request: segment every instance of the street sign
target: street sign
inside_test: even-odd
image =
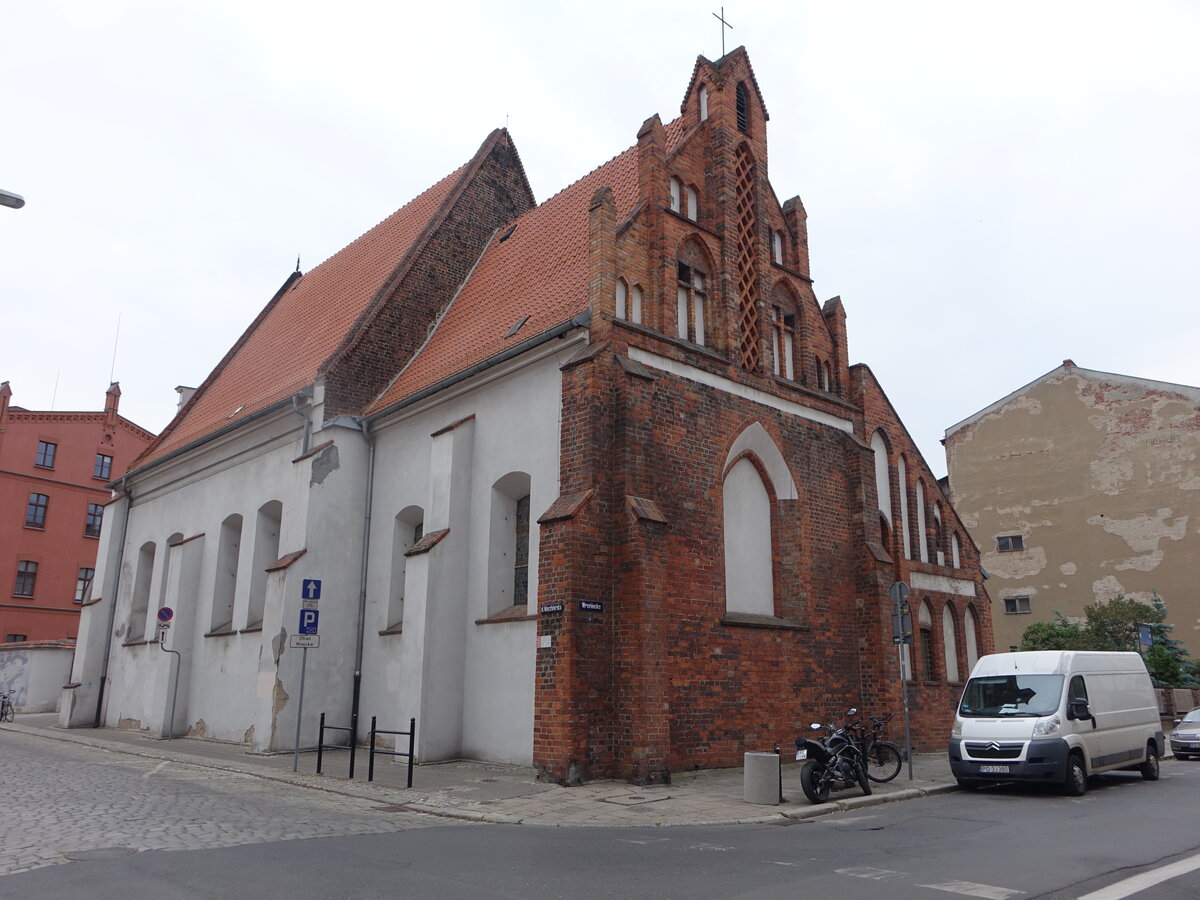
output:
[[[294,634],[289,637],[289,647],[299,649],[314,649],[319,647],[320,637],[318,634]]]
[[[315,609],[301,609],[300,614],[298,632],[302,635],[318,635],[318,628],[319,612]]]
[[[301,595],[303,599],[312,600],[319,600],[321,596],[321,588],[322,582],[318,579],[305,579],[303,582]]]
[[[548,614],[562,612],[563,610],[563,603],[547,603],[541,605],[540,610],[541,614]]]
[[[318,609],[319,602],[315,599],[311,599],[303,598],[301,602],[301,608],[307,610],[314,610]]]
[[[579,603],[580,608],[585,611],[599,612],[603,610],[603,602],[597,601],[581,600]]]
[[[157,618],[160,623],[168,623],[173,619],[174,613],[172,607],[164,606],[157,610]]]

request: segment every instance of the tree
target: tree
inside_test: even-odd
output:
[[[1150,650],[1143,654],[1155,685],[1197,686],[1200,682],[1200,663],[1188,659],[1186,648],[1181,642],[1170,637],[1173,626],[1166,624],[1167,606],[1158,594],[1153,592],[1149,604],[1119,595],[1111,601],[1088,604],[1084,608],[1084,624],[1072,620],[1055,611],[1055,621],[1034,623],[1023,632],[1019,650],[1063,650],[1140,651],[1140,626],[1149,626],[1152,642]]]

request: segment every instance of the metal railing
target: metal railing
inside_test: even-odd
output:
[[[373,781],[374,767],[374,761],[376,754],[407,757],[407,780],[406,787],[411,789],[413,782],[413,774],[415,739],[415,718],[410,718],[410,727],[408,731],[391,731],[377,729],[376,722],[377,717],[372,715],[370,731],[368,781]],[[376,749],[376,735],[408,736],[408,751]]]

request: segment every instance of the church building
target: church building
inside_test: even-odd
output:
[[[115,726],[241,742],[258,753],[292,749],[305,660],[300,746],[315,746],[319,713],[331,724],[401,730],[415,717],[418,760],[468,758],[529,765],[561,784],[608,776],[648,784],[694,768],[741,765],[743,752],[785,744],[813,720],[832,721],[850,707],[899,714],[907,684],[917,747],[944,747],[961,681],[992,639],[977,550],[868,367],[848,362],[846,312],[839,297],[818,301],[810,274],[806,212],[798,196],[781,204],[768,178],[767,108],[743,48],[714,61],[698,57],[675,120],[645,119],[632,146],[541,204],[535,203],[511,135],[493,131],[470,160],[316,268],[290,277],[122,481],[105,515],[94,592],[84,611],[75,668],[60,711],[61,724]],[[914,644],[893,644],[891,585],[907,583]]]

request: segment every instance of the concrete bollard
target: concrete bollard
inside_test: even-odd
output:
[[[773,752],[744,752],[744,802],[763,805],[778,805],[781,801],[781,775],[779,755]]]

